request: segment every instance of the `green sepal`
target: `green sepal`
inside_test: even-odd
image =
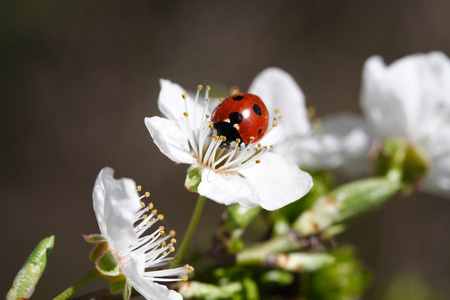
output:
[[[101,276],[112,282],[116,281],[120,281],[125,279],[121,267],[120,262],[115,254],[111,250],[107,250],[100,253],[95,263],[96,268],[99,272]]]
[[[126,281],[125,284],[125,286],[122,292],[123,300],[130,300],[132,291],[132,286],[130,282],[128,281]]]
[[[50,237],[43,239],[36,247],[30,255],[21,269],[16,276],[10,289],[6,297],[7,300],[26,299],[30,298],[33,293],[38,282],[44,271],[48,261],[49,261],[54,245],[54,236],[50,236]]]
[[[93,262],[95,263],[102,252],[106,251],[109,247],[109,244],[105,242],[106,243],[99,243],[94,246],[91,251],[89,255],[89,259]]]
[[[109,287],[109,291],[113,294],[117,294],[122,291],[123,291],[126,285],[126,280],[121,280],[123,281],[111,282],[110,281]]]
[[[194,192],[198,192],[198,187],[201,181],[202,174],[201,169],[198,165],[192,165],[188,170],[185,182],[185,186],[189,191]]]
[[[87,235],[82,235],[85,241],[91,244],[96,244],[104,242],[107,242],[107,240],[103,235],[97,234],[91,234]]]

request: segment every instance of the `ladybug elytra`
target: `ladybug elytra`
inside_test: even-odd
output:
[[[231,142],[236,141],[241,141],[247,144],[253,143],[258,141],[266,134],[269,124],[269,113],[263,101],[256,95],[248,93],[241,93],[232,95],[227,98],[212,111],[211,120],[214,128],[219,136],[224,136],[227,140],[223,142],[224,146],[229,146]]]

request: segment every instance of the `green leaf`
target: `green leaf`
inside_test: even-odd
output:
[[[103,235],[97,234],[91,234],[89,235],[83,235],[84,240],[89,243],[92,244],[96,244],[104,242],[107,242],[107,240]]]
[[[29,256],[21,270],[19,271],[14,280],[11,288],[6,297],[7,300],[26,299],[30,298],[34,291],[37,284],[45,269],[46,265],[50,258],[54,245],[54,236],[50,236],[50,237],[43,239]]]

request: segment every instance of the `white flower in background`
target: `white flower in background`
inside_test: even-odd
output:
[[[273,99],[286,98],[293,100],[281,110],[290,114],[284,113],[282,121],[276,129],[281,133],[275,151],[295,162],[301,167],[313,170],[320,170],[339,169],[348,174],[356,175],[365,170],[367,166],[364,162],[369,145],[369,139],[366,132],[365,125],[362,118],[353,114],[345,113],[321,119],[313,118],[315,113],[313,108],[306,109],[305,98],[302,91],[291,75],[280,69],[270,68],[259,74],[250,88],[260,91],[273,92]]]
[[[160,80],[161,90],[158,101],[159,108],[165,117],[153,117],[145,119],[145,123],[155,143],[161,151],[165,155],[175,162],[191,164],[187,180],[196,172],[200,179],[197,188],[198,193],[219,203],[228,205],[238,203],[246,207],[260,206],[268,210],[276,210],[304,196],[312,186],[312,179],[309,174],[300,170],[297,166],[280,155],[271,151],[277,141],[282,139],[283,132],[274,127],[276,121],[272,121],[267,134],[257,143],[235,145],[228,148],[220,147],[222,141],[220,137],[214,135],[210,119],[211,110],[219,103],[209,98],[209,86],[205,90],[205,97],[200,96],[201,86],[193,96],[178,85],[167,80]],[[298,99],[287,97],[290,93],[285,89],[291,87],[280,82],[272,82],[263,77],[257,77],[248,92],[257,95],[263,100],[269,111],[271,120],[282,114],[284,119],[278,122],[281,124],[293,114],[297,113],[296,103]],[[276,68],[265,72],[279,72]],[[296,131],[296,128],[290,128],[289,131]]]
[[[432,52],[428,54],[418,54],[407,56],[387,66],[379,56],[373,56],[366,61],[363,72],[361,99],[361,105],[373,134],[378,138],[399,137],[407,139],[411,144],[423,147],[430,160],[430,165],[424,183],[425,190],[431,191],[450,196],[450,62],[447,56],[440,52]]]
[[[183,280],[192,267],[188,266],[173,269],[161,270],[148,270],[164,266],[171,259],[168,255],[174,251],[174,231],[169,234],[164,234],[164,227],[160,226],[155,229],[151,233],[147,232],[155,223],[163,219],[163,215],[157,213],[152,204],[147,206],[140,202],[144,196],[140,197],[133,179],[123,178],[118,180],[113,178],[114,171],[110,168],[103,168],[98,176],[93,191],[93,204],[101,235],[94,235],[84,236],[87,241],[96,245],[91,256],[100,272],[105,278],[112,277],[125,281],[125,298],[129,297],[131,286],[147,299],[182,299],[181,295],[156,282],[178,281]],[[103,260],[117,261],[117,267],[107,272],[101,266]]]

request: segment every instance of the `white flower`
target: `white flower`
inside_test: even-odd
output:
[[[366,61],[363,72],[361,99],[361,104],[368,122],[375,136],[382,138],[393,137],[401,137],[407,139],[410,143],[423,147],[430,159],[430,166],[424,184],[424,189],[450,196],[450,61],[442,52],[432,52],[428,54],[417,54],[408,56],[396,61],[387,67],[380,56],[373,56]]]
[[[309,108],[309,114],[306,108],[304,94],[291,75],[282,70],[274,68],[269,68],[259,74],[251,88],[260,90],[267,89],[278,90],[273,97],[281,97],[296,100],[291,102],[282,110],[290,114],[284,114],[283,120],[276,129],[281,132],[281,138],[275,150],[296,163],[300,166],[312,170],[325,169],[339,169],[348,173],[357,174],[364,170],[364,157],[369,145],[369,141],[362,118],[353,114],[345,113],[329,117],[322,120],[316,118],[312,119],[315,110]],[[266,85],[272,83],[273,87]]]
[[[268,210],[276,210],[304,196],[310,189],[312,185],[312,177],[307,173],[302,171],[294,164],[290,162],[280,155],[272,152],[273,144],[282,137],[282,132],[276,128],[270,129],[259,143],[235,145],[229,149],[220,147],[221,139],[213,134],[211,127],[210,116],[212,110],[218,103],[209,98],[209,86],[206,89],[204,98],[200,96],[200,86],[195,95],[188,93],[178,85],[167,80],[160,80],[161,90],[158,101],[159,107],[165,118],[153,116],[145,119],[145,123],[155,143],[161,151],[174,162],[192,164],[191,170],[197,168],[200,172],[201,180],[197,188],[198,193],[220,203],[228,205],[238,203],[246,207],[260,206]],[[285,86],[257,77],[248,92],[258,95],[265,103],[273,120],[279,114],[275,114],[275,109],[279,108],[284,118],[277,123],[281,124],[297,109],[290,106],[299,99],[285,97],[290,95],[289,91],[284,90]],[[288,130],[298,131],[293,128]]]
[[[104,168],[99,173],[93,191],[93,199],[94,209],[102,236],[94,235],[84,237],[95,244],[105,242],[110,246],[106,251],[114,253],[119,262],[121,274],[125,275],[126,285],[134,287],[139,293],[147,299],[159,300],[164,299],[182,299],[181,295],[155,282],[179,281],[178,276],[185,276],[192,267],[188,266],[174,269],[162,270],[149,270],[166,264],[169,259],[168,255],[173,251],[173,233],[165,235],[162,225],[148,235],[146,231],[163,218],[151,205],[147,206],[141,204],[141,198],[138,193],[135,183],[132,179],[124,178],[118,180],[113,178],[114,171],[110,168]],[[103,251],[99,256],[103,255]]]

